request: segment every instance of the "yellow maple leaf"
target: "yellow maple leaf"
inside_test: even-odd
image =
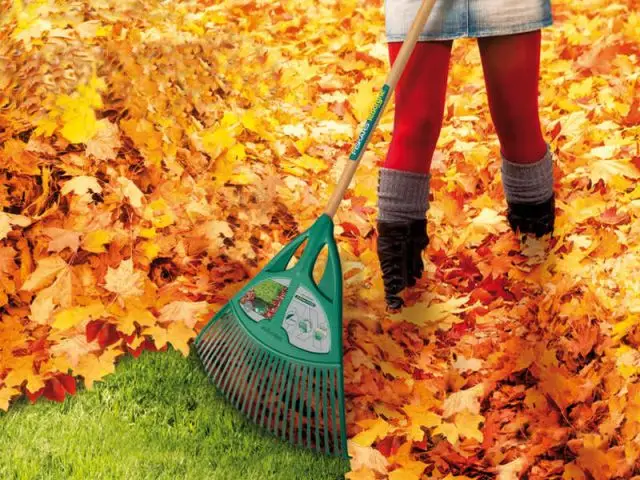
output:
[[[8,375],[3,379],[3,383],[9,387],[17,387],[26,381],[26,387],[29,392],[34,393],[41,389],[45,384],[43,379],[40,374],[34,372],[34,363],[36,360],[36,356],[32,354],[18,357],[13,357]]]
[[[376,476],[374,471],[366,467],[362,467],[362,468],[348,472],[345,476],[345,479],[350,480],[376,480]]]
[[[589,76],[582,81],[578,83],[573,83],[570,85],[568,94],[570,99],[577,99],[587,97],[591,95],[593,87],[593,77]]]
[[[236,140],[230,129],[225,127],[222,127],[217,129],[205,131],[200,137],[204,151],[209,154],[212,158],[216,158],[221,154],[223,150],[231,148],[236,142]]]
[[[481,443],[483,439],[483,434],[478,428],[480,423],[484,422],[485,418],[481,415],[473,414],[465,410],[464,412],[458,413],[455,418],[455,425],[458,431],[458,435],[476,440]]]
[[[358,425],[365,428],[365,429],[353,437],[352,441],[360,446],[367,447],[371,446],[374,442],[380,438],[384,438],[391,430],[393,427],[382,418],[371,420],[365,420],[357,423]]]
[[[21,391],[13,386],[0,385],[0,410],[8,411],[9,404],[11,399],[19,395]]]
[[[421,427],[433,428],[441,424],[442,420],[440,416],[430,411],[422,405],[409,405],[404,407],[404,410],[409,417],[410,421],[408,428],[408,439],[415,441],[422,441],[424,436],[424,432]]]
[[[172,322],[167,329],[167,341],[172,344],[174,348],[181,352],[186,358],[189,354],[190,350],[188,342],[195,337],[195,333],[193,329],[187,326],[182,322]]]
[[[159,349],[163,348],[169,341],[169,335],[167,329],[157,325],[152,325],[142,330],[142,334],[151,336],[154,342],[155,348]]]
[[[15,226],[27,227],[33,222],[28,217],[21,215],[9,214],[5,212],[0,212],[0,240],[4,239],[12,229]]]
[[[167,213],[168,214],[164,214],[154,217],[152,220],[153,227],[160,229],[167,227],[175,223],[175,219],[172,215]]]
[[[156,231],[155,227],[151,227],[153,228],[141,228],[139,232],[139,236],[143,238],[152,239],[156,237]]]
[[[106,349],[100,356],[90,353],[81,358],[75,368],[74,373],[83,377],[87,390],[92,390],[95,382],[101,380],[107,375],[115,372],[115,360],[124,353],[116,347]]]
[[[145,326],[149,327],[156,324],[156,318],[150,310],[137,307],[127,308],[126,315],[117,316],[117,329],[126,335],[130,335],[134,333],[136,329],[136,323],[141,326]]]
[[[328,165],[323,161],[319,159],[306,154],[303,154],[302,156],[295,158],[289,158],[288,161],[292,164],[299,167],[304,170],[309,170],[314,173],[318,173],[323,171],[327,169]]]
[[[240,144],[236,144],[229,148],[226,154],[226,160],[232,164],[238,162],[245,160],[247,155],[244,146]]]
[[[59,311],[54,315],[54,319],[52,326],[60,330],[63,330],[74,327],[82,322],[83,322],[98,318],[105,313],[105,308],[101,302],[95,302],[87,306],[79,306],[73,307]]]
[[[424,462],[407,460],[402,463],[402,467],[396,469],[389,473],[388,480],[421,480],[423,472],[428,465]]]
[[[461,307],[468,302],[471,297],[469,295],[450,299],[440,303],[432,303],[426,307],[424,303],[417,303],[409,307],[404,308],[399,312],[389,316],[395,321],[399,321],[403,320],[415,324],[419,326],[431,323],[435,323],[443,320],[450,315],[457,313],[461,313],[473,307],[472,305],[465,308]]]
[[[57,100],[56,105],[62,109],[61,120],[63,124],[61,132],[65,139],[72,143],[86,143],[94,137],[99,130],[100,127],[96,118],[94,109],[81,97],[71,97],[64,95]]]
[[[149,242],[144,242],[141,246],[144,254],[147,259],[151,260],[155,259],[158,255],[160,251],[160,247],[155,243],[151,241],[147,241]]]
[[[635,314],[628,314],[625,319],[614,324],[612,330],[613,338],[619,341],[622,338],[637,325],[640,324],[640,317]]]
[[[614,351],[617,358],[616,363],[617,369],[624,378],[630,378],[640,373],[640,351],[627,345],[622,345]]]
[[[458,433],[458,429],[455,424],[446,422],[437,426],[433,431],[433,435],[440,435],[444,436],[449,443],[453,445],[457,444],[459,436]]]
[[[88,252],[97,253],[101,253],[106,252],[105,245],[112,241],[113,235],[111,232],[104,230],[96,230],[85,235],[82,241],[82,248]]]

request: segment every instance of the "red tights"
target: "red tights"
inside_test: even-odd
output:
[[[513,163],[531,163],[543,158],[547,147],[541,131],[538,107],[538,85],[541,35],[539,30],[522,34],[480,38],[478,40],[491,116],[499,139],[502,154]],[[387,168],[424,173],[429,173],[432,157],[440,134],[444,111],[452,41],[418,42],[395,91],[395,113],[393,137],[384,166]],[[391,62],[395,61],[402,43],[388,43]]]

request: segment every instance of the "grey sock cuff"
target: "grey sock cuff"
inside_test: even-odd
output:
[[[429,190],[431,175],[385,168],[381,168],[379,172],[378,197],[379,220],[384,221],[420,220],[425,219],[428,208]]]
[[[553,159],[552,152],[547,144],[547,151],[543,158],[534,163],[522,164],[511,162],[502,155],[502,164],[501,169],[503,186],[507,202],[525,204],[534,204],[541,203],[548,200],[553,194]]]

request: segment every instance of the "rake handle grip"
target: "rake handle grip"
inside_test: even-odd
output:
[[[328,216],[332,218],[337,211],[340,203],[354,176],[363,154],[369,144],[372,133],[375,129],[391,95],[394,91],[397,83],[403,72],[416,44],[419,36],[430,14],[436,0],[423,0],[421,6],[393,65],[378,97],[352,151],[346,166],[324,212]]]

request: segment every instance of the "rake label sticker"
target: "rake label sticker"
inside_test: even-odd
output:
[[[324,310],[318,303],[312,293],[303,287],[299,287],[296,291],[289,305],[284,317],[282,325],[288,335],[291,344],[299,348],[312,353],[328,353],[330,349],[330,344],[329,325]]]
[[[290,280],[286,279],[269,279],[260,283],[245,293],[239,302],[242,308],[252,320],[259,322],[266,319],[271,319],[278,310],[287,293]]]

